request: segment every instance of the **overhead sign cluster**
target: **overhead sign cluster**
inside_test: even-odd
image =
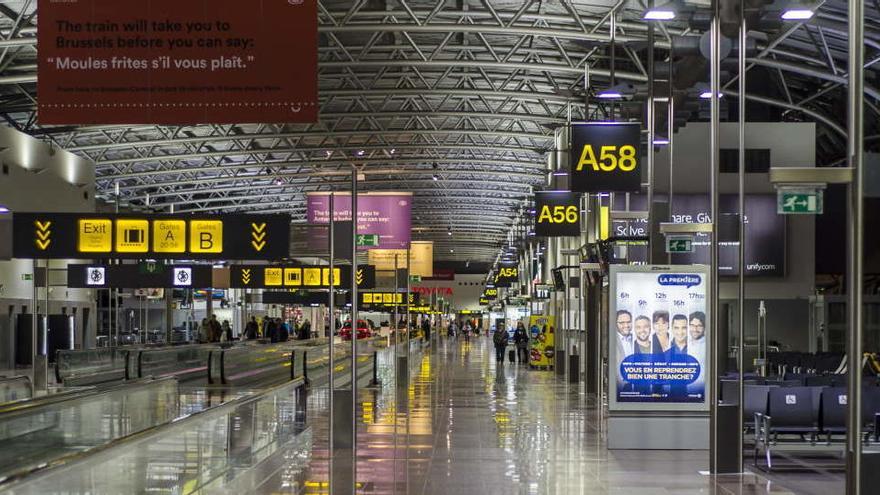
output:
[[[289,256],[290,218],[282,215],[220,215],[208,217],[157,215],[38,213],[16,213],[13,217],[13,256],[17,258],[52,259],[86,258],[191,259],[273,260]]]
[[[411,292],[407,293],[399,292],[359,292],[359,307],[364,309],[377,308],[381,309],[392,308],[395,306],[418,305],[421,301],[418,293]],[[405,296],[407,302],[403,301]]]
[[[312,289],[329,288],[331,284],[330,266],[272,265],[235,265],[229,268],[231,273],[230,282],[230,288],[295,288]],[[375,288],[375,269],[372,265],[358,267],[356,281],[359,288]],[[341,288],[350,288],[351,282],[351,266],[334,266],[333,273],[333,284]]]

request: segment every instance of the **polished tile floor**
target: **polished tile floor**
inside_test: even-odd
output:
[[[508,363],[497,366],[489,339],[472,339],[470,343],[442,338],[430,352],[413,354],[410,360],[410,382],[396,386],[390,358],[383,361],[383,389],[360,391],[358,403],[358,493],[383,494],[693,494],[842,493],[842,476],[803,474],[775,481],[753,474],[715,478],[699,474],[708,467],[708,451],[607,451],[602,424],[596,405],[575,389],[564,384],[551,373]],[[327,493],[327,420],[316,409],[326,405],[319,390],[309,408],[319,417],[311,422],[314,443],[306,471],[298,476],[305,483],[294,490],[289,478],[285,488],[270,482],[262,487],[273,492]]]

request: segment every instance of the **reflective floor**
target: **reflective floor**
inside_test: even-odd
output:
[[[607,451],[596,408],[583,394],[565,385],[550,372],[529,370],[526,366],[495,363],[491,342],[485,337],[467,342],[442,339],[430,353],[415,354],[410,361],[412,379],[407,387],[395,388],[393,370],[384,369],[385,386],[381,391],[365,390],[359,395],[358,468],[359,493],[396,494],[687,494],[842,493],[841,477],[824,474],[781,475],[784,485],[753,474],[714,478],[699,474],[708,468],[708,451]],[[320,416],[309,415],[313,443],[302,487],[279,471],[278,476],[259,487],[263,493],[327,493],[327,420],[316,409],[326,410],[326,390],[315,392],[308,409]]]

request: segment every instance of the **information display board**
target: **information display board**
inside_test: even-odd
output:
[[[38,119],[41,124],[177,124],[262,122],[267,123],[316,122],[318,113],[317,70],[317,0],[249,0],[245,10],[241,0],[39,0]]]
[[[207,216],[65,213],[14,213],[13,218],[13,257],[28,259],[88,259],[92,258],[137,259],[195,259],[270,260],[288,257],[290,248],[290,217],[285,215],[238,215],[232,214]]]
[[[581,194],[564,191],[544,191],[535,193],[535,235],[539,237],[549,237],[576,236],[580,235],[580,202]]]
[[[711,384],[707,378],[713,329],[708,326],[710,319],[708,312],[709,290],[708,267],[700,265],[674,266],[643,265],[639,266],[611,265],[610,270],[610,282],[608,344],[610,397],[609,410],[706,411],[709,406],[707,398]]]
[[[572,123],[571,128],[570,177],[571,191],[584,193],[611,192],[633,192],[641,190],[641,126],[637,123],[589,122],[587,123]]]

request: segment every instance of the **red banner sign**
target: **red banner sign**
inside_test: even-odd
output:
[[[159,124],[316,122],[318,112],[317,89],[317,0],[99,0],[39,0],[38,117],[40,124]]]

